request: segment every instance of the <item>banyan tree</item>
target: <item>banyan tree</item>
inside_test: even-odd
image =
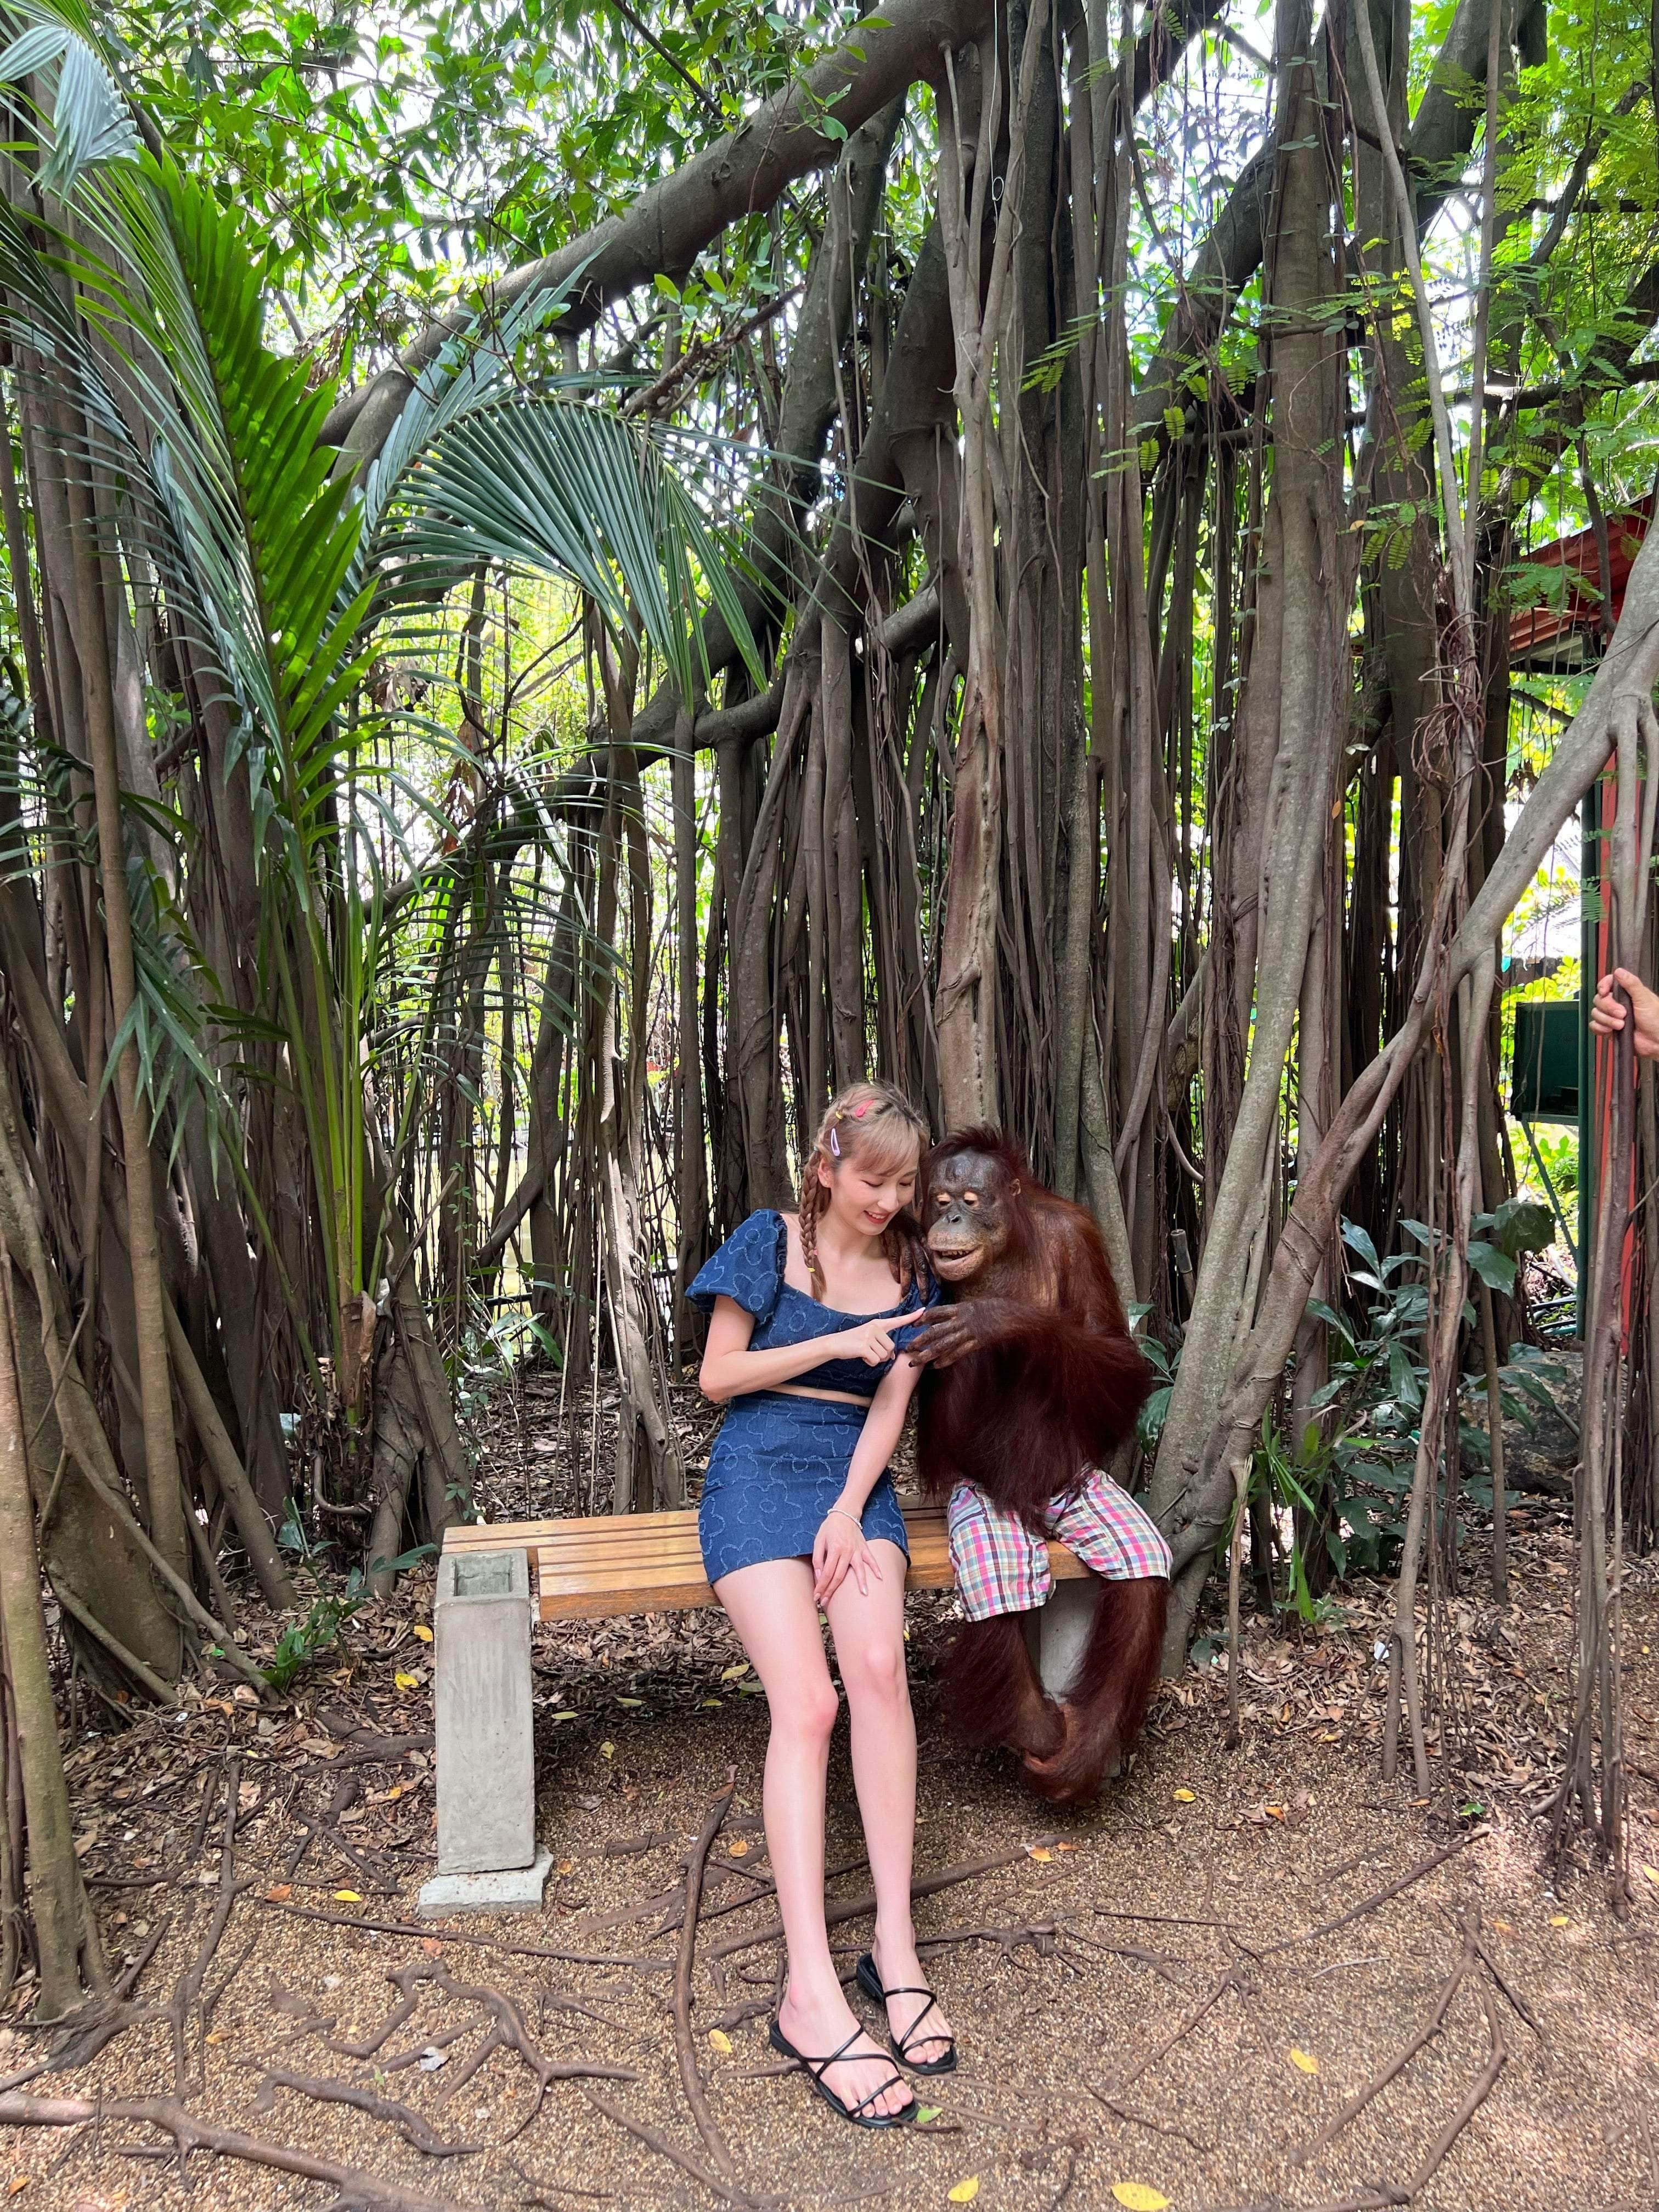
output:
[[[380,1581],[466,1506],[470,1471],[453,1392],[482,1342],[553,1358],[572,1394],[606,1378],[600,1502],[637,1511],[685,1498],[671,1387],[693,1345],[678,1287],[750,1206],[789,1201],[805,1135],[836,1085],[880,1072],[946,1126],[997,1121],[1057,1189],[1089,1205],[1166,1374],[1135,1469],[1176,1551],[1175,1665],[1211,1572],[1289,1540],[1316,1587],[1342,1564],[1352,1468],[1334,1444],[1370,1298],[1409,1283],[1416,1306],[1393,1665],[1399,1739],[1424,1770],[1419,1587],[1443,1577],[1470,1376],[1494,1408],[1526,1330],[1503,1090],[1502,930],[1588,791],[1617,759],[1611,927],[1639,962],[1652,824],[1644,779],[1659,657],[1659,555],[1644,542],[1580,668],[1511,677],[1513,610],[1548,589],[1526,554],[1564,528],[1643,534],[1659,240],[1652,24],[1633,7],[1285,0],[1245,20],[1218,0],[896,0],[860,21],[839,7],[447,15],[413,46],[372,19],[206,10],[190,35],[143,12],[11,0],[0,60],[9,122],[0,235],[5,633],[0,692],[0,1201],[21,1432],[7,1523],[32,1540],[91,1692],[167,1699],[202,1646],[240,1666],[235,1582],[291,1610],[294,1557],[325,1538]],[[1611,1454],[1647,1345],[1608,1262],[1590,1295],[1575,1814],[1617,1850],[1616,1604],[1620,1546],[1655,1526],[1653,1444]],[[1597,1249],[1615,1251],[1659,1156],[1650,1085],[1614,1110]],[[1259,1488],[1273,1453],[1299,1468],[1288,1517]]]

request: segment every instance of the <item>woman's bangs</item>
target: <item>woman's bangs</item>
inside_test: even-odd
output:
[[[887,1117],[869,1130],[860,1130],[853,1145],[847,1142],[847,1124],[842,1124],[841,1133],[844,1154],[854,1158],[862,1171],[875,1176],[900,1172],[908,1166],[920,1170],[921,1140],[919,1132],[895,1115]]]

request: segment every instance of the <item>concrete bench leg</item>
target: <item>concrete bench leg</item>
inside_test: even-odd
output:
[[[434,1694],[437,1812],[437,1874],[419,1893],[421,1916],[433,1918],[461,1911],[538,1911],[552,1855],[536,1846],[528,1566],[526,1552],[516,1548],[441,1555],[434,1608]]]
[[[1046,1605],[1027,1616],[1027,1640],[1044,1690],[1053,1698],[1063,1698],[1075,1678],[1094,1624],[1101,1594],[1101,1582],[1092,1574],[1086,1578],[1055,1581]]]

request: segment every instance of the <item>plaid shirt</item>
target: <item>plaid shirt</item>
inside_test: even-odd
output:
[[[1050,1595],[1052,1578],[1046,1547],[1018,1516],[996,1508],[975,1486],[960,1482],[951,1492],[947,1509],[949,1543],[959,1595],[969,1619],[975,1620],[1042,1606]],[[1051,1498],[1042,1515],[1051,1535],[1103,1578],[1116,1581],[1169,1577],[1172,1563],[1170,1547],[1146,1511],[1103,1471],[1089,1469],[1075,1489]]]

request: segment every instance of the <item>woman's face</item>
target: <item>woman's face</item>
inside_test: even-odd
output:
[[[839,1161],[820,1159],[819,1176],[830,1192],[830,1210],[847,1229],[870,1237],[879,1237],[897,1213],[914,1206],[920,1161],[915,1155],[896,1165],[866,1162],[851,1153]]]

